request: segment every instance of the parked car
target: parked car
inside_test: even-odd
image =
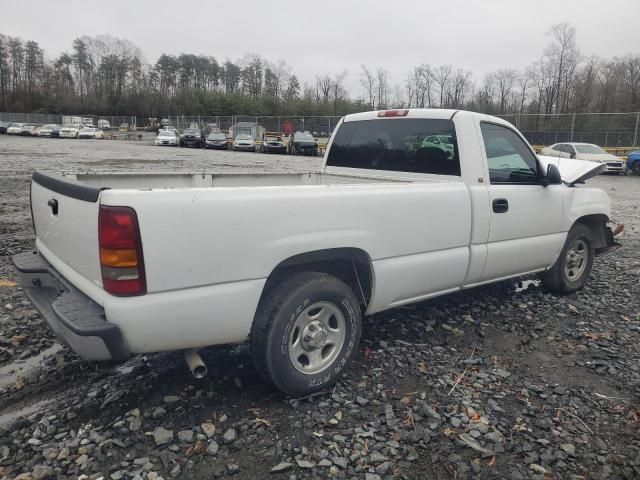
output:
[[[296,155],[302,154],[307,155],[317,155],[318,151],[318,146],[313,136],[308,132],[296,132],[289,141],[288,146],[289,154]]]
[[[62,126],[60,125],[54,125],[52,128],[51,134],[50,137],[53,138],[59,138],[60,136],[60,131],[62,128]]]
[[[557,143],[552,145],[541,150],[541,155],[592,161],[602,163],[607,167],[603,173],[624,173],[624,164],[620,158],[610,154],[600,147],[594,144],[582,143],[569,142],[565,143]]]
[[[95,127],[85,127],[79,130],[78,138],[83,139],[103,139],[103,131]]]
[[[202,133],[199,129],[195,128],[186,129],[180,137],[180,147],[193,147],[202,148],[204,144],[204,138]]]
[[[155,145],[163,145],[178,146],[178,138],[176,134],[173,130],[163,129],[158,132],[155,141]]]
[[[24,136],[35,136],[34,133],[35,133],[38,126],[33,124],[24,124],[19,134],[19,135]]]
[[[10,135],[20,135],[22,131],[22,129],[25,124],[23,123],[11,123],[7,128],[7,134]]]
[[[438,148],[444,151],[449,159],[451,157],[454,155],[454,145],[453,138],[449,135],[430,135],[432,136],[425,137],[422,142],[420,147],[433,147]]]
[[[627,157],[626,168],[627,172],[630,172],[636,175],[640,175],[640,150],[630,152]]]
[[[65,344],[87,360],[125,360],[132,354],[182,349],[194,376],[203,377],[207,369],[196,350],[210,345],[249,342],[256,369],[269,382],[290,395],[300,396],[331,388],[356,353],[362,332],[362,317],[429,298],[538,271],[546,288],[561,294],[576,292],[588,282],[595,257],[619,247],[608,224],[611,203],[605,191],[576,184],[605,168],[599,163],[537,156],[521,134],[504,119],[465,111],[414,109],[359,113],[345,116],[334,131],[324,165],[314,173],[172,173],[142,174],[90,172],[59,174],[35,172],[31,184],[31,207],[37,237],[35,248],[13,257],[22,290]],[[422,135],[450,134],[465,153],[448,158],[438,147],[409,148],[406,141],[418,132]]]
[[[128,123],[121,123],[118,129],[119,132],[124,133],[128,132],[130,130],[129,125]]]
[[[81,130],[82,126],[81,124],[66,124],[60,129],[59,134],[59,138],[78,138],[80,130]]]
[[[6,134],[7,132],[8,127],[11,125],[11,122],[0,122],[0,134]]]
[[[240,134],[235,137],[232,143],[232,150],[237,151],[237,150],[250,151],[257,151],[256,141],[250,135],[246,134]]]
[[[111,127],[109,121],[103,119],[99,119],[97,123],[98,128],[99,128],[104,131],[109,131]]]
[[[162,127],[162,130],[168,130],[173,131],[178,139],[180,136],[178,129],[174,126],[169,125],[167,126]]]
[[[227,139],[225,133],[217,131],[219,132],[213,132],[208,135],[205,141],[205,148],[220,149],[228,149],[228,144]]]
[[[41,127],[39,131],[39,136],[42,137],[52,137],[53,135],[54,129],[59,126],[55,124],[46,124]],[[58,131],[59,133],[59,128]]]
[[[283,137],[272,135],[265,135],[262,140],[261,151],[264,153],[269,153],[273,152],[278,153],[286,153],[286,146],[282,138]]]

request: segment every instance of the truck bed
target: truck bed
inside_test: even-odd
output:
[[[283,173],[222,174],[218,173],[155,173],[136,172],[132,173],[69,173],[61,175],[66,182],[71,182],[89,187],[115,189],[164,189],[244,187],[277,186],[314,185],[337,185],[371,183],[401,183],[405,181],[396,178],[318,173],[291,174]]]

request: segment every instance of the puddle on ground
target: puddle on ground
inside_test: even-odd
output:
[[[0,413],[0,430],[1,430],[7,427],[18,419],[23,417],[27,417],[33,414],[41,411],[53,403],[53,399],[44,399],[34,403],[23,406],[12,411]]]
[[[535,287],[536,287],[540,286],[541,282],[541,281],[537,279],[532,279],[534,280],[524,280],[520,281],[521,285],[516,287],[515,292],[521,292],[527,290],[530,286]]]
[[[0,388],[4,388],[16,381],[20,377],[25,377],[34,370],[42,365],[43,359],[49,355],[53,355],[62,349],[62,345],[56,343],[41,352],[37,355],[23,360],[17,360],[4,366],[0,367]]]

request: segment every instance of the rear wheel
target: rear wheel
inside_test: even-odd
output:
[[[265,379],[287,394],[299,396],[309,394],[330,388],[338,379],[343,369],[355,354],[361,334],[361,313],[357,299],[348,285],[333,276],[318,272],[301,272],[293,275],[267,293],[261,301],[254,320],[251,333],[251,351],[256,368]]]
[[[564,246],[555,264],[547,271],[540,275],[543,283],[547,288],[555,292],[564,294],[574,292],[582,288],[586,283],[591,272],[595,255],[595,251],[591,229],[585,225],[577,223],[573,226],[569,232]]]

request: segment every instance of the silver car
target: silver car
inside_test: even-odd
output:
[[[599,146],[594,144],[570,142],[564,143],[557,143],[542,149],[540,154],[546,156],[567,158],[597,162],[604,164],[607,169],[602,173],[624,173],[625,169],[623,161],[618,157],[607,152]]]

